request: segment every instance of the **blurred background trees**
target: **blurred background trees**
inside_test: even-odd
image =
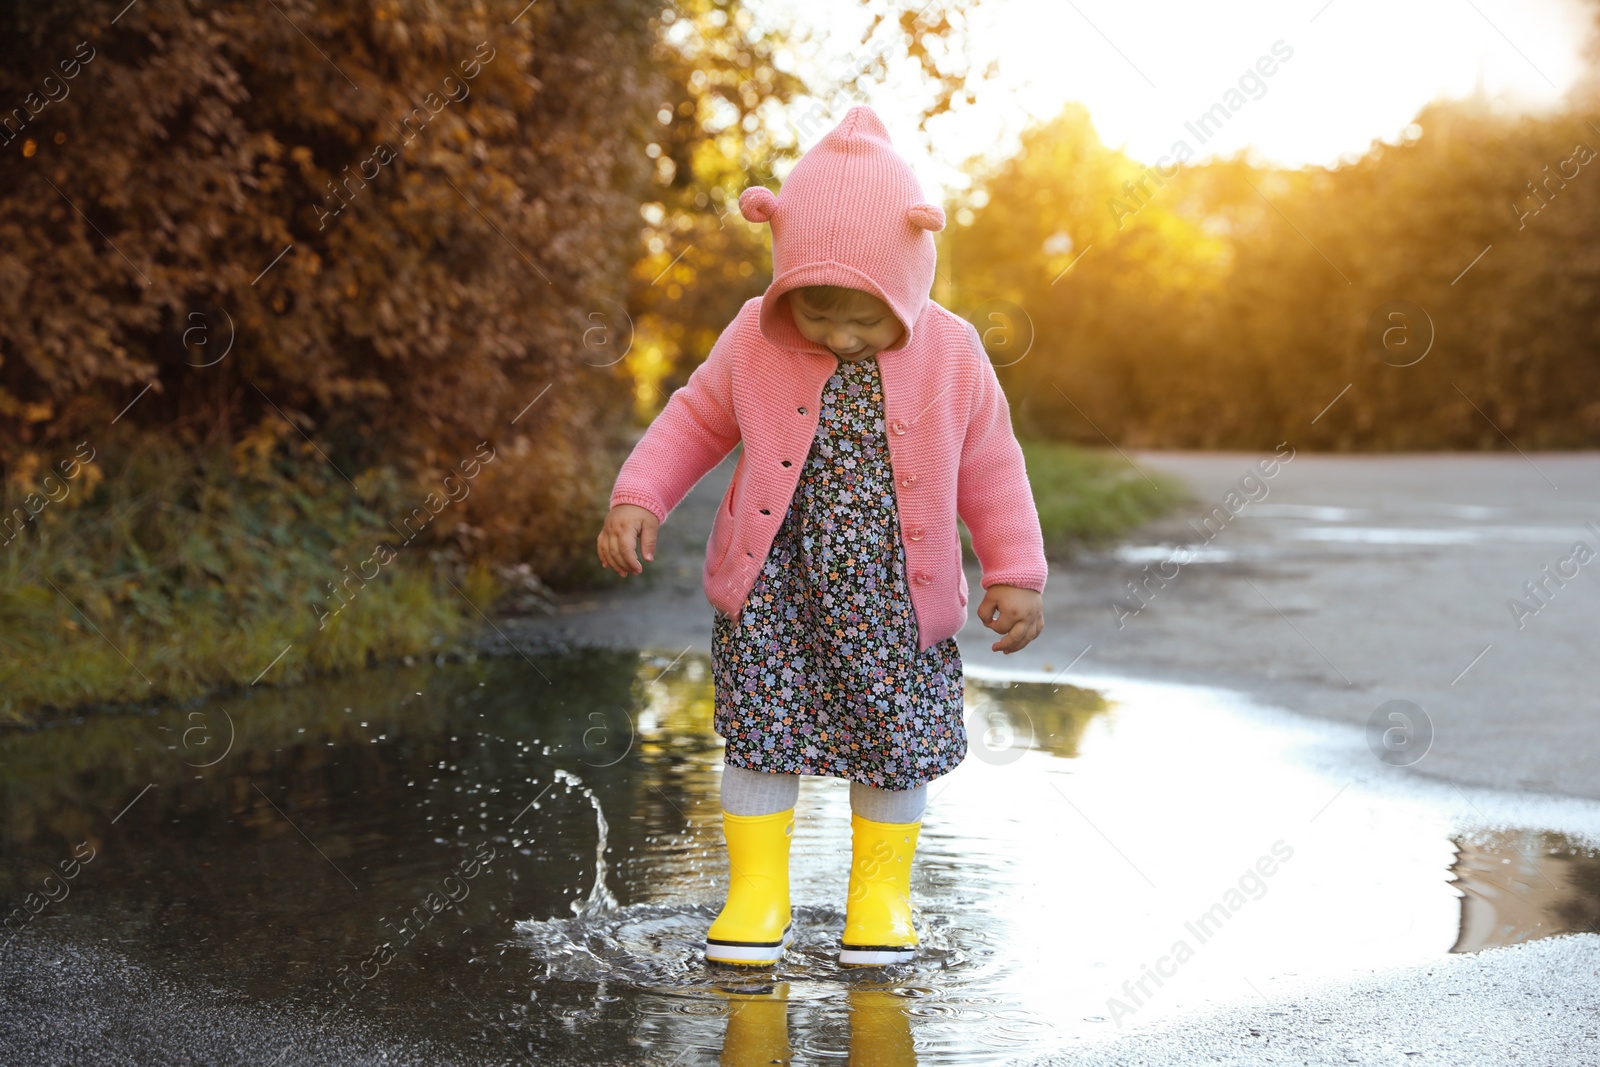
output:
[[[651,178],[642,152],[666,75],[656,53],[655,4],[533,5],[513,22],[475,2],[382,0],[348,5],[152,2],[122,12],[86,3],[8,5],[0,38],[0,99],[19,106],[81,41],[94,50],[64,98],[15,128],[0,169],[0,457],[9,467],[123,430],[155,432],[195,449],[216,445],[286,457],[306,439],[344,476],[391,466],[414,488],[390,504],[398,520],[486,440],[502,455],[429,540],[455,539],[533,561],[542,572],[570,568],[604,460],[594,445],[613,426],[618,384],[586,366],[585,312],[614,305],[637,250],[637,206]],[[100,448],[104,461],[116,465],[120,449]]]
[[[976,183],[966,217],[949,239],[957,282],[956,309],[970,315],[996,300],[1014,305],[977,324],[1001,345],[1031,332],[1032,348],[1015,364],[992,349],[1021,426],[1038,437],[1145,447],[1269,449],[1286,438],[1300,448],[1351,451],[1509,448],[1588,448],[1600,443],[1600,252],[1600,135],[1583,107],[1543,118],[1506,119],[1480,101],[1438,102],[1423,110],[1400,145],[1378,144],[1352,165],[1279,170],[1256,167],[1241,157],[1182,167],[1135,200],[1123,183],[1138,183],[1146,168],[1101,144],[1081,106],[1030,133],[1022,152]],[[1374,344],[1368,330],[1378,320],[1391,328],[1386,344]],[[1398,300],[1418,307],[1389,316],[1384,306]]]

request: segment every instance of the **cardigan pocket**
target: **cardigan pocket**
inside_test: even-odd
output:
[[[724,509],[720,510],[713,524],[708,549],[709,572],[713,574],[718,572],[727,558],[733,539],[732,533],[733,517]]]
[[[713,573],[717,572],[726,560],[733,541],[732,530],[734,523],[733,502],[736,489],[739,483],[739,474],[745,460],[742,453],[739,462],[725,492],[712,527],[708,549],[709,570]]]

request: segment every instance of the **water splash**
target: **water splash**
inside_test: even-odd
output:
[[[710,963],[704,959],[705,932],[720,909],[715,905],[699,903],[629,904],[599,917],[518,921],[510,943],[544,966],[534,980],[585,983],[611,982],[626,988],[679,998],[719,1000],[727,983],[750,972]],[[862,975],[837,963],[838,941],[846,916],[836,907],[798,905],[793,909],[797,935],[783,962],[760,972],[764,980],[793,982],[790,1000],[828,998]],[[994,958],[995,948],[945,917],[918,913],[924,936],[917,959],[906,964],[874,969],[876,976],[943,989],[955,974],[966,980],[986,970],[978,960]]]
[[[596,813],[598,834],[596,849],[596,866],[595,879],[588,898],[583,901],[573,901],[572,906],[575,916],[582,920],[616,910],[619,902],[606,885],[607,864],[605,858],[609,829],[600,802],[592,790],[583,784],[579,777],[563,769],[555,769],[554,780],[563,782],[569,792],[576,787],[587,797]]]
[[[742,973],[704,960],[705,933],[720,908],[702,903],[621,905],[606,885],[608,826],[598,796],[573,772],[556,768],[552,776],[569,793],[575,789],[587,797],[595,811],[598,829],[595,880],[587,899],[570,903],[574,917],[518,920],[514,943],[545,965],[544,980],[603,983],[612,980],[630,988],[678,997],[720,999],[729,976]],[[784,963],[770,973],[784,980],[809,981],[801,991],[790,991],[789,1000],[831,996],[839,983],[849,980],[851,970],[837,964],[838,939],[846,919],[841,910],[795,905],[796,936]],[[969,970],[971,957],[993,955],[980,944],[961,944],[962,936],[951,939],[948,919],[919,912],[919,928],[925,933],[916,962],[885,969],[901,978],[919,977],[926,981],[954,969]]]

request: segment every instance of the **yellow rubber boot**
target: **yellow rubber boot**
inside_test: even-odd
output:
[[[726,904],[707,932],[705,956],[709,962],[738,965],[763,965],[779,962],[792,938],[792,919],[789,894],[789,859],[794,810],[760,816],[738,816],[723,810],[723,824],[730,862],[729,892]]]
[[[853,857],[849,881],[846,922],[841,941],[840,964],[869,966],[906,962],[914,956],[918,940],[912,921],[909,894],[912,859],[920,831],[921,821],[902,824],[880,823],[852,814]]]

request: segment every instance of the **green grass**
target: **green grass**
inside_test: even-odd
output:
[[[96,461],[65,482],[68,492],[42,507],[0,550],[0,722],[29,722],[48,709],[183,701],[232,687],[288,685],[452,647],[476,628],[504,589],[486,565],[475,565],[451,587],[439,575],[448,568],[423,537],[406,545],[387,515],[409,515],[416,503],[389,467],[356,474],[353,487],[312,449],[250,439],[235,448],[196,456],[167,439],[124,434],[98,441]],[[1118,455],[1050,442],[1024,441],[1023,446],[1049,555],[1062,559],[1081,546],[1103,544],[1189,500],[1183,485],[1163,475],[1144,476]],[[12,514],[41,483],[40,478],[14,475],[0,503],[0,514]],[[372,558],[380,541],[396,545],[396,556],[363,585],[344,582]],[[347,591],[347,603],[331,617],[318,613],[340,605],[329,583]]]
[[[70,710],[89,705],[181,701],[227,687],[286,684],[416,654],[432,655],[481,620],[476,610],[442,580],[422,536],[407,545],[384,515],[409,514],[413,503],[388,468],[358,474],[354,487],[317,456],[244,446],[195,458],[161,438],[123,436],[97,441],[96,461],[50,491],[60,498],[41,507],[0,551],[0,721],[27,722],[46,709]],[[475,566],[456,583],[473,603],[487,610],[501,588],[488,569]],[[24,506],[27,494],[16,483],[7,487],[3,514]],[[382,539],[397,546],[393,560],[378,567],[369,562]]]
[[[1114,450],[1088,449],[1060,442],[1025,440],[1021,441],[1048,555],[1053,558],[1068,558],[1081,548],[1105,546],[1139,525],[1193,500],[1186,486],[1174,477],[1137,468]],[[973,560],[968,533],[963,529],[963,542],[968,558]]]

